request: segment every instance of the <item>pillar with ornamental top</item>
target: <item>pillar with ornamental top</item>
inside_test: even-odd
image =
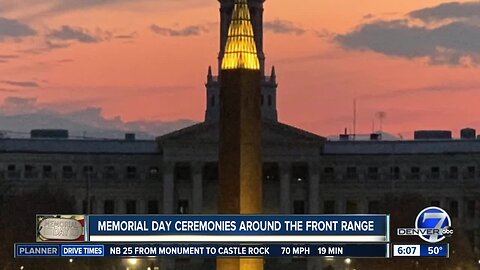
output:
[[[262,159],[261,130],[262,126],[261,113],[261,71],[247,0],[235,0],[235,5],[229,29],[220,71],[220,98],[221,102],[220,115],[219,164],[219,192],[218,209],[220,214],[259,214],[263,212],[262,197]],[[217,270],[263,270],[263,258],[218,258],[217,263]]]

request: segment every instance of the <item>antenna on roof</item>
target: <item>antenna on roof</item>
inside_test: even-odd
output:
[[[357,101],[356,97],[353,101],[353,140],[355,140],[356,136],[356,130],[357,114]]]
[[[381,132],[383,132],[383,122],[387,115],[387,113],[383,111],[380,111],[376,113],[376,117],[379,119],[380,131]]]

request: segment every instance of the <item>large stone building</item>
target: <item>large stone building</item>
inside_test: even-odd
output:
[[[359,141],[343,136],[341,141],[330,141],[321,136],[278,122],[276,104],[277,82],[274,70],[270,76],[263,76],[263,107],[264,213],[296,214],[311,213],[383,213],[382,203],[387,193],[415,193],[427,199],[431,204],[443,207],[467,230],[477,248],[480,244],[480,141],[471,136],[460,139],[430,139],[383,141],[374,135],[371,140]],[[29,139],[0,139],[0,180],[17,194],[34,189],[43,183],[62,188],[75,200],[77,212],[103,214],[141,214],[168,213],[193,214],[217,212],[218,160],[218,80],[209,68],[206,87],[207,103],[205,122],[148,141],[136,140],[131,134],[124,140],[81,140],[35,135]],[[265,59],[263,51],[263,0],[249,0],[260,62],[264,75]],[[220,48],[223,49],[234,0],[221,0],[221,33]],[[221,63],[222,49],[219,58]]]

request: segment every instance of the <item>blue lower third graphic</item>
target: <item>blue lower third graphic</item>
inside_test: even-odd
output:
[[[45,245],[25,244],[18,244],[15,246],[16,250],[15,256],[18,257],[53,257],[60,256],[60,245]]]
[[[61,256],[78,257],[103,257],[104,255],[104,245],[62,245],[61,248]]]

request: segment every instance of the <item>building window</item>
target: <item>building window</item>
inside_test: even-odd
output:
[[[261,95],[261,106],[263,106],[264,102],[264,95]]]
[[[449,214],[453,217],[455,218],[458,217],[458,212],[459,214],[458,209],[459,211],[458,206],[458,201],[450,201],[450,210]]]
[[[151,167],[148,169],[147,178],[150,180],[156,180],[160,179],[160,171],[158,167]]]
[[[458,179],[458,167],[456,166],[451,166],[449,172],[449,178],[454,179]]]
[[[189,166],[185,165],[180,165],[175,167],[175,179],[178,180],[190,180],[191,178],[191,170]]]
[[[432,167],[431,170],[430,175],[430,179],[436,180],[440,178],[440,168],[438,167]]]
[[[346,206],[346,213],[349,214],[356,214],[358,211],[358,206],[356,202],[354,201],[349,201],[351,200],[347,201]]]
[[[158,214],[159,212],[158,201],[156,200],[149,200],[147,204],[147,213],[150,214]]]
[[[178,202],[177,213],[180,214],[188,214],[189,212],[189,204],[188,200],[179,200]]]
[[[82,207],[83,213],[86,214],[93,214],[94,204],[94,200],[92,199],[90,199],[90,203],[88,208],[88,205],[87,200],[83,200]]]
[[[35,167],[32,165],[25,165],[25,178],[34,178],[35,176]]]
[[[11,164],[7,166],[7,177],[10,178],[18,178],[20,177],[20,173],[21,172],[17,171],[16,165]]]
[[[368,178],[373,180],[377,180],[379,177],[379,171],[378,167],[369,167],[368,170]]]
[[[467,203],[467,214],[468,218],[475,218],[476,202],[475,200],[469,200]]]
[[[436,200],[432,200],[434,201],[431,201],[431,206],[440,207],[440,201]]]
[[[135,179],[137,176],[137,168],[134,166],[128,166],[126,169],[126,178],[132,180],[130,179]]]
[[[264,180],[267,181],[278,181],[279,179],[279,172],[278,174],[279,169],[277,164],[275,163],[265,163],[263,166],[263,170]]]
[[[107,214],[114,214],[114,201],[112,200],[106,200],[104,203],[104,213]]]
[[[467,168],[467,173],[466,178],[469,179],[474,179],[476,174],[476,167],[474,166],[470,166],[468,167]]]
[[[415,180],[421,179],[420,178],[420,168],[415,166],[410,168],[412,169],[411,170],[410,179]]]
[[[373,201],[369,201],[368,204],[368,213],[371,214],[380,214],[381,212],[380,205],[381,205],[379,201],[375,200]]]
[[[42,168],[42,173],[44,178],[53,178],[53,170],[52,166],[48,165],[44,165]]]
[[[84,166],[83,169],[83,176],[87,178],[91,178],[95,176],[94,174],[94,170],[93,166]]]
[[[347,179],[356,179],[358,175],[357,174],[357,168],[355,167],[347,167],[346,175]]]
[[[293,165],[292,168],[292,177],[295,182],[303,182],[307,180],[308,176],[308,167],[305,165],[297,164],[299,165]]]
[[[293,210],[294,210],[293,213],[296,214],[304,214],[305,212],[305,202],[302,200],[296,200],[294,201]]]
[[[390,170],[392,179],[397,180],[401,179],[400,178],[400,168],[398,167],[391,167]]]
[[[268,95],[268,105],[270,108],[273,104],[272,96],[270,95]]]
[[[335,174],[335,169],[332,167],[325,167],[324,170],[324,177],[328,179],[330,179],[334,178]]]
[[[115,167],[113,166],[106,166],[104,169],[104,178],[107,179],[114,179],[116,178]]]
[[[212,95],[210,99],[211,99],[211,106],[214,107],[215,107],[216,103],[215,95]]]
[[[127,200],[126,203],[126,213],[129,214],[136,214],[137,210],[137,207],[136,200]]]
[[[335,201],[333,200],[328,200],[324,201],[324,214],[335,214]]]
[[[67,179],[71,179],[74,178],[74,174],[73,167],[71,166],[63,166],[62,168],[62,172],[63,178]]]
[[[204,168],[203,173],[203,179],[207,181],[217,181],[218,179],[218,164],[216,163],[207,163]]]

